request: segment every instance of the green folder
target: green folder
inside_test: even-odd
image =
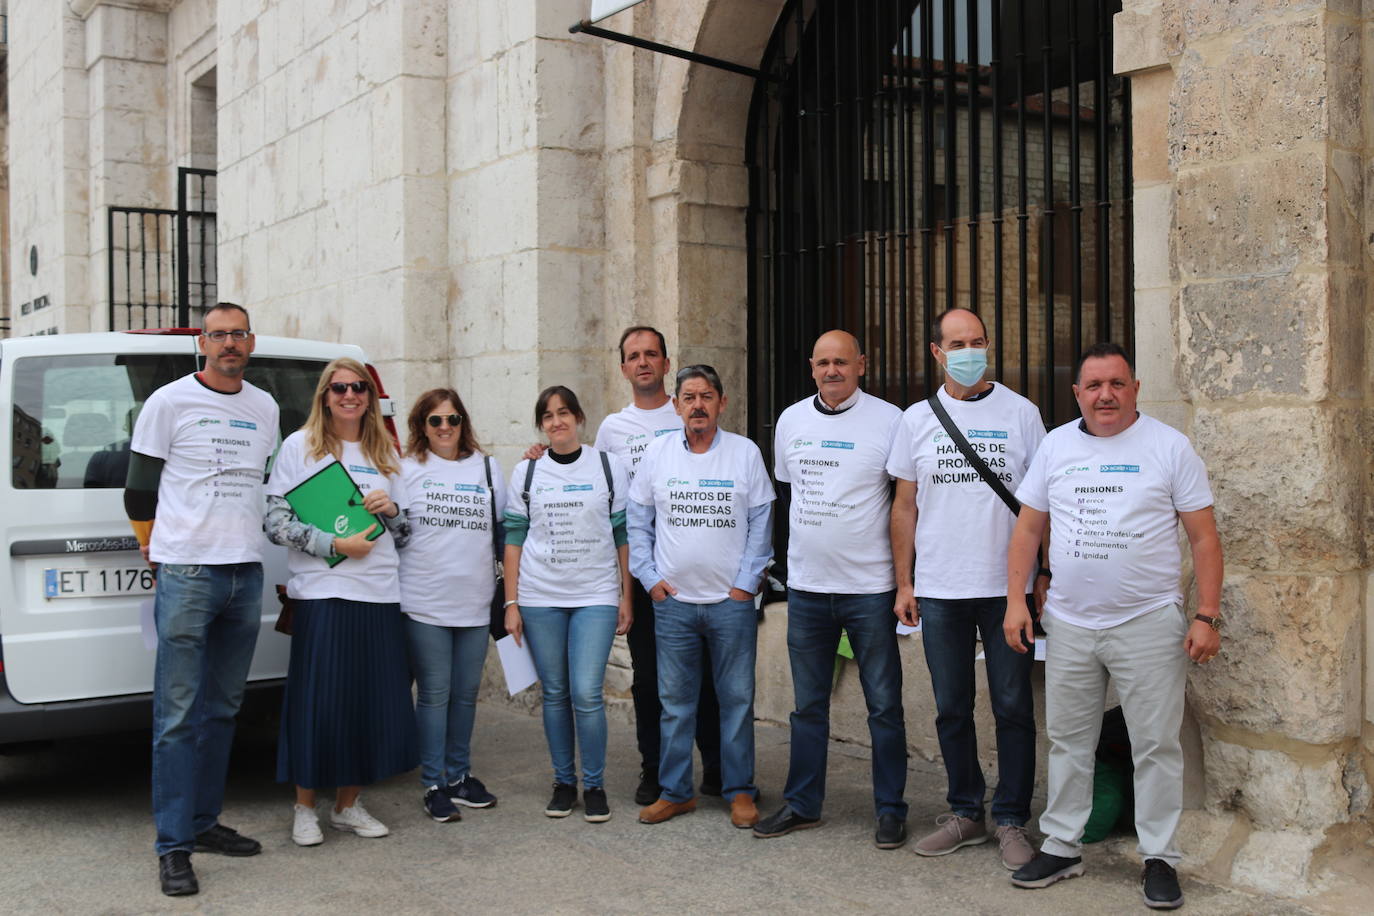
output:
[[[382,518],[364,510],[362,492],[340,463],[334,460],[287,492],[284,497],[301,520],[338,537],[346,537],[359,533],[375,523],[376,529],[368,536],[368,540],[376,540],[385,530]],[[347,559],[342,554],[325,559],[329,566],[333,567]]]

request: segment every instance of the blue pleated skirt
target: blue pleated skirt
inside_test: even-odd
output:
[[[292,641],[278,752],[277,780],[310,789],[371,784],[418,766],[418,748],[402,613],[398,604],[380,604],[339,599],[295,600]]]

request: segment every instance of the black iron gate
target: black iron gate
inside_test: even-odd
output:
[[[983,316],[993,342],[994,375],[1034,400],[1051,424],[1076,416],[1069,377],[1083,346],[1112,337],[1132,347],[1129,82],[1111,74],[1111,19],[1121,0],[789,0],[769,42],[751,109],[750,303],[751,427],[758,442],[771,452],[772,422],[785,406],[813,391],[805,361],[816,335],[836,326],[857,334],[868,353],[867,390],[903,406],[932,392],[940,379],[927,345],[932,319],[949,306],[968,307]]]
[[[177,209],[109,206],[107,216],[109,329],[120,330],[175,326],[197,326],[205,310],[217,301],[215,170],[178,168]]]

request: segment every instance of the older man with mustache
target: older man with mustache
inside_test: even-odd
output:
[[[754,597],[771,554],[771,505],[775,495],[758,447],[748,439],[720,429],[717,422],[727,403],[718,373],[710,366],[695,364],[677,372],[674,403],[684,427],[681,433],[660,436],[645,452],[631,487],[628,511],[632,571],[654,601],[661,718],[660,798],[639,812],[642,823],[658,823],[694,810],[691,749],[700,692],[702,652],[709,646],[711,674],[719,702],[723,796],[731,800],[731,822],[738,828],[752,828],[759,818],[755,804],[753,706],[757,636]]]

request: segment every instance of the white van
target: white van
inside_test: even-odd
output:
[[[144,605],[152,600],[153,577],[139,553],[124,510],[123,495],[133,423],[147,396],[160,386],[198,369],[197,329],[59,335],[0,340],[0,452],[9,471],[0,482],[0,523],[8,562],[0,564],[0,745],[150,726],[155,651],[148,647],[150,619]],[[278,400],[283,438],[303,425],[321,369],[331,359],[345,355],[367,363],[357,346],[259,336],[245,377]],[[286,671],[290,641],[272,629],[280,607],[274,586],[287,582],[285,549],[268,544],[264,572],[263,618],[248,687],[279,686]],[[385,415],[391,412],[376,372],[372,370]]]

